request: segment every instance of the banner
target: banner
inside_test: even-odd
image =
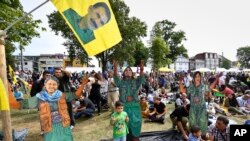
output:
[[[75,35],[89,56],[95,55],[108,49],[120,42],[122,38],[121,37],[119,29],[115,18],[108,0],[51,0],[52,2],[61,14]]]
[[[6,90],[2,81],[2,79],[0,79],[0,110],[9,110],[10,109],[9,106],[9,101],[7,95]]]
[[[8,66],[9,68],[9,74],[14,85],[15,84],[17,83],[17,79],[16,78],[15,73],[10,65]]]

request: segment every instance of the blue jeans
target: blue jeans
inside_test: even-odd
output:
[[[118,138],[112,140],[114,141],[126,141],[126,135],[125,136]]]
[[[93,114],[94,110],[92,109],[85,109],[83,110],[78,112],[74,115],[75,119],[82,117],[84,115],[89,117],[93,116]]]

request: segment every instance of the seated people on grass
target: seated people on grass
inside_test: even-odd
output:
[[[144,122],[158,122],[164,124],[165,116],[165,115],[167,112],[167,110],[165,104],[161,102],[161,98],[159,97],[154,97],[154,108],[153,112],[149,113],[149,119]]]
[[[143,118],[148,118],[149,114],[149,107],[148,103],[146,99],[146,97],[141,97],[140,99],[141,113]]]
[[[239,105],[236,99],[236,95],[235,94],[231,94],[229,95],[228,96],[225,100],[224,103],[224,107],[228,107],[228,111],[233,114],[245,115],[244,114],[239,108]]]
[[[177,98],[175,104],[175,108],[185,105],[189,104],[190,102],[188,98],[187,97],[186,93],[181,93],[179,98]]]
[[[165,87],[162,87],[161,90],[160,94],[158,95],[163,98],[167,98],[167,93]]]
[[[225,85],[221,85],[221,90],[220,88],[221,93],[225,95],[227,97],[229,95],[234,93],[234,91]]]
[[[236,98],[238,102],[240,108],[242,112],[249,114],[250,112],[250,103],[248,103],[248,102],[250,98],[250,91],[248,90],[246,91],[245,91],[244,95],[240,97],[238,97]]]
[[[182,134],[185,140],[186,139],[188,138],[188,135],[187,135],[185,130],[187,130],[188,116],[189,116],[190,104],[187,104],[187,105],[176,108],[170,115],[170,118],[172,122],[173,126],[174,129],[176,124],[178,128],[178,129]]]
[[[216,121],[215,125],[213,124],[212,123],[209,127],[210,140],[213,141],[230,141],[230,130],[228,124],[229,124],[229,120],[225,117],[223,116],[219,116]]]
[[[83,95],[80,98],[80,105],[73,110],[74,114],[75,112],[74,118],[75,116],[75,119],[82,117],[84,115],[88,117],[92,117],[95,110],[95,104],[94,106],[93,102]]]

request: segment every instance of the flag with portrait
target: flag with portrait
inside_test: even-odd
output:
[[[89,56],[95,55],[108,49],[120,42],[122,38],[115,18],[108,0],[51,0],[52,2],[61,14],[73,32],[76,37]]]

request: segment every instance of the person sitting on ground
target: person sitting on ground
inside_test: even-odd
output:
[[[114,108],[115,112],[111,115],[111,125],[113,125],[113,137],[114,141],[126,141],[126,137],[129,131],[128,130],[127,124],[129,120],[127,113],[124,111],[123,110],[124,106],[122,105],[124,104],[119,101],[118,100],[115,104],[115,110]]]
[[[178,129],[182,134],[184,138],[184,139],[188,139],[188,137],[185,130],[187,130],[188,116],[189,116],[190,104],[187,104],[187,105],[176,108],[170,115],[170,118],[172,122],[173,126],[174,129],[176,124],[178,128]]]
[[[146,97],[141,97],[140,102],[141,109],[141,113],[143,118],[148,118],[149,114],[149,107],[148,103],[146,99]]]
[[[228,111],[233,114],[235,114],[235,113],[240,115],[244,115],[244,113],[242,111],[238,109],[239,107],[239,105],[237,101],[236,96],[235,94],[232,94],[228,95],[229,96],[225,99],[224,103],[224,107],[228,107]]]
[[[74,114],[75,113],[74,117],[76,118],[74,119],[77,119],[83,116],[84,115],[88,117],[92,117],[95,110],[95,106],[91,100],[90,100],[83,94],[80,98],[80,105],[73,110]]]
[[[221,87],[220,91],[226,96],[227,96],[234,93],[234,91],[225,85],[221,85]]]
[[[153,112],[149,113],[149,120],[144,121],[147,122],[158,122],[164,124],[165,122],[164,123],[165,117],[166,112],[167,114],[167,109],[164,103],[161,102],[161,98],[159,97],[154,97],[154,108]]]
[[[162,87],[161,90],[160,94],[158,95],[163,98],[167,98],[167,93],[165,87]]]
[[[187,97],[186,93],[181,93],[179,98],[177,98],[175,104],[175,108],[185,105],[189,104],[190,102],[188,98]]]
[[[245,91],[244,95],[240,97],[237,97],[236,99],[242,112],[249,114],[250,112],[250,103],[248,103],[248,101],[250,98],[250,90],[246,90],[248,91]]]
[[[213,141],[230,141],[230,130],[228,124],[229,124],[229,120],[225,117],[223,116],[219,116],[216,121],[215,125],[213,124],[212,124],[208,127],[209,131],[210,140]]]
[[[201,130],[198,126],[192,126],[190,129],[190,133],[188,139],[188,141],[201,141],[201,133],[202,135]]]
[[[23,93],[22,92],[18,90],[18,86],[17,85],[13,87],[14,96],[17,102],[18,101],[22,101],[24,98],[23,97]]]

